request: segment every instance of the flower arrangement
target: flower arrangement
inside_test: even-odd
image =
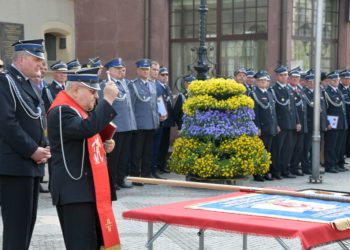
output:
[[[226,110],[234,110],[243,107],[247,107],[251,109],[253,109],[254,105],[254,101],[249,97],[244,95],[234,96],[224,100],[218,100],[214,97],[207,95],[201,95],[199,96],[193,96],[187,100],[184,104],[183,108],[184,112],[185,113],[189,115],[194,115],[195,111],[198,110],[205,110],[212,109],[225,111]]]
[[[231,79],[228,79],[218,78],[216,79],[212,79],[204,81],[198,80],[191,82],[195,84],[191,84],[188,89],[190,95],[198,96],[201,95],[209,95],[215,97],[216,99],[220,99],[224,98],[224,100],[226,96],[234,96],[242,94],[244,94],[246,90],[244,86],[243,85],[238,83]]]
[[[188,92],[189,97],[184,104],[183,109],[185,114],[183,118],[183,125],[180,138],[176,139],[173,146],[173,152],[169,160],[169,166],[172,171],[180,174],[189,175],[193,175],[202,178],[233,178],[237,176],[245,176],[253,174],[262,175],[268,171],[270,163],[270,154],[266,151],[262,142],[257,135],[258,131],[253,121],[255,115],[253,110],[254,104],[253,100],[249,97],[244,95],[245,90],[244,86],[235,82],[234,80],[218,78],[204,81],[193,81],[189,87]]]

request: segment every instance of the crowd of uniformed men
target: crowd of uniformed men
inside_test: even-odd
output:
[[[141,59],[136,62],[137,70],[137,78],[133,80],[126,79],[126,68],[121,58],[115,58],[104,64],[96,57],[89,60],[86,66],[93,68],[96,67],[107,70],[111,79],[117,86],[120,92],[117,101],[112,105],[118,113],[113,122],[119,127],[113,138],[117,142],[114,151],[109,154],[108,163],[116,189],[132,187],[124,181],[126,175],[160,178],[160,173],[169,173],[166,164],[170,138],[171,127],[176,126],[180,129],[182,121],[182,112],[181,107],[186,97],[181,93],[174,98],[169,83],[169,74],[168,69],[157,62],[146,59]],[[272,156],[272,163],[269,172],[263,176],[254,175],[254,180],[259,181],[289,178],[311,174],[311,154],[313,122],[315,75],[312,69],[303,71],[299,66],[290,70],[285,66],[279,66],[274,71],[274,77],[275,81],[271,82],[271,76],[265,71],[254,72],[254,70],[242,68],[235,71],[234,76],[235,81],[244,85],[247,89],[246,94],[252,97],[255,103],[255,123],[259,130],[259,135],[265,146]],[[350,147],[345,146],[350,144],[348,128],[350,117],[350,71],[346,69],[321,74],[320,97],[321,164],[325,167],[325,172],[334,173],[346,171],[344,159],[345,155],[350,156]],[[41,81],[42,97],[47,111],[58,92],[64,88],[67,72],[81,69],[80,62],[76,59],[65,64],[61,60],[50,66],[54,79],[50,85]],[[165,103],[166,114],[159,115],[159,102]],[[183,78],[185,86],[195,79],[192,75],[188,75]],[[100,82],[102,90],[106,80]],[[132,185],[142,185],[140,182]]]
[[[177,126],[181,130],[182,118],[182,105],[186,98],[181,92],[175,97],[169,85],[169,73],[167,67],[161,66],[158,62],[147,59],[141,59],[136,62],[137,70],[137,78],[133,80],[126,79],[126,68],[121,58],[114,58],[103,65],[99,57],[89,59],[88,63],[82,66],[79,61],[75,59],[67,63],[59,61],[50,66],[50,71],[53,75],[53,81],[49,85],[44,79],[48,69],[44,63],[38,79],[32,79],[40,91],[45,110],[48,110],[56,95],[65,88],[68,72],[80,70],[82,67],[99,68],[99,76],[103,68],[108,72],[108,76],[115,83],[119,90],[119,96],[113,105],[118,114],[113,121],[118,127],[113,139],[117,142],[115,147],[108,157],[108,163],[116,189],[129,188],[133,185],[141,186],[141,183],[126,184],[125,179],[126,175],[135,176],[161,178],[159,174],[170,173],[166,163],[168,153],[171,127]],[[279,66],[274,71],[274,82],[266,71],[260,71],[256,72],[252,69],[241,68],[235,71],[234,76],[235,81],[242,84],[246,87],[246,94],[252,97],[255,103],[255,123],[258,128],[259,134],[266,148],[272,154],[272,162],[269,172],[263,176],[254,175],[254,180],[259,181],[289,178],[311,174],[311,154],[313,122],[315,75],[312,69],[303,71],[299,66],[290,70],[285,66]],[[350,155],[350,138],[348,130],[348,125],[350,121],[350,70],[346,69],[329,73],[321,72],[320,99],[321,164],[325,168],[325,172],[334,173],[346,171],[344,157]],[[186,75],[183,79],[185,89],[196,78],[192,75]],[[164,103],[166,114],[159,115],[159,103]],[[106,80],[101,80],[100,84],[103,91]],[[104,92],[100,91],[100,98]]]
[[[170,129],[177,124],[181,127],[181,107],[185,97],[181,94],[174,98],[168,82],[169,76],[168,70],[165,66],[161,66],[158,62],[147,59],[141,59],[136,62],[137,69],[136,70],[137,78],[129,81],[126,77],[126,68],[123,62],[122,58],[114,58],[103,65],[99,57],[89,59],[86,65],[82,66],[79,61],[75,59],[67,63],[59,61],[50,66],[54,81],[50,84],[43,83],[41,88],[43,102],[46,110],[48,110],[51,104],[59,92],[64,89],[67,73],[68,72],[76,71],[86,67],[91,69],[98,68],[100,75],[103,68],[106,70],[108,78],[100,82],[101,90],[99,93],[101,99],[103,96],[103,91],[105,84],[109,79],[115,83],[119,90],[119,95],[113,106],[118,114],[113,121],[117,128],[113,138],[117,142],[115,148],[108,156],[108,164],[113,181],[116,189],[133,187],[131,185],[141,186],[141,183],[134,183],[130,184],[124,181],[127,175],[134,176],[161,178],[159,174],[164,173],[169,173],[166,164],[170,138]],[[191,76],[186,76],[185,80],[190,81],[195,78]],[[165,113],[161,113],[160,108],[162,107]]]
[[[159,178],[161,173],[168,173],[167,162],[171,127],[182,128],[182,105],[186,98],[186,93],[174,96],[169,85],[169,73],[167,68],[156,61],[141,59],[136,62],[136,77],[133,81],[126,78],[126,68],[121,57],[114,58],[103,65],[99,57],[91,58],[83,68],[77,59],[66,63],[59,61],[50,66],[50,71],[47,70],[42,39],[15,42],[12,64],[1,74],[4,65],[0,59],[0,100],[2,108],[0,112],[0,185],[1,211],[4,225],[3,249],[28,249],[36,218],[40,180],[44,173],[44,166],[47,162],[55,177],[50,190],[58,212],[67,249],[72,249],[76,246],[101,245],[101,229],[98,222],[94,195],[101,182],[91,183],[91,172],[100,160],[100,143],[88,140],[112,120],[117,127],[116,133],[102,144],[108,155],[108,165],[111,181],[111,199],[115,199],[114,189],[127,188],[144,185],[140,183],[127,184],[125,180],[126,175]],[[315,77],[314,70],[303,71],[299,66],[290,70],[285,66],[279,66],[274,71],[274,82],[267,72],[241,68],[234,72],[235,81],[245,86],[247,95],[251,96],[255,103],[255,123],[265,147],[272,154],[272,163],[268,172],[263,176],[255,175],[254,180],[259,181],[289,178],[311,174],[311,147],[312,143]],[[321,74],[320,99],[321,163],[328,174],[346,171],[344,157],[350,155],[350,138],[348,128],[350,120],[350,71],[346,69]],[[184,90],[196,78],[192,75],[187,75],[183,78]],[[49,72],[53,74],[53,82],[48,85],[44,76]],[[79,236],[82,230],[91,239],[90,243]],[[108,78],[102,81],[99,76],[104,67]],[[85,142],[87,138],[88,144],[90,159],[85,153]],[[48,138],[44,131],[49,128]],[[94,217],[93,221],[85,220]]]
[[[268,151],[271,152],[272,162],[269,172],[263,176],[254,176],[255,181],[259,181],[289,178],[311,174],[312,167],[311,156],[312,137],[314,122],[314,101],[315,75],[312,69],[303,72],[299,66],[290,70],[285,66],[280,66],[274,69],[275,81],[271,83],[271,76],[265,71],[260,71],[256,73],[252,70],[240,69],[235,72],[235,80],[245,85],[247,90],[246,94],[254,98],[255,123],[259,130],[259,135]],[[350,121],[350,94],[349,90],[350,80],[350,73],[348,69],[332,71],[328,74],[321,72],[320,95],[320,122],[321,144],[320,160],[325,170],[320,172],[336,173],[349,170],[345,166],[344,156],[350,156],[350,139],[348,129],[348,125]]]

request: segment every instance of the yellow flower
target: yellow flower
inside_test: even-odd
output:
[[[189,96],[208,95],[213,96],[219,98],[223,98],[227,96],[233,96],[243,94],[245,93],[246,89],[243,85],[238,83],[232,79],[214,78],[203,81],[199,80],[194,81],[190,84],[188,89],[189,93]]]
[[[234,110],[240,108],[247,107],[253,110],[254,106],[254,101],[248,96],[243,95],[233,96],[227,99],[223,100],[218,100],[211,96],[207,95],[201,95],[195,96],[189,98],[185,102],[183,108],[184,113],[191,116],[194,115],[196,110],[202,111],[211,109],[226,110]]]
[[[169,166],[172,171],[181,174],[191,174],[203,178],[232,178],[238,175],[244,175],[242,176],[257,174],[261,175],[265,173],[269,170],[269,166],[271,162],[270,158],[270,154],[266,151],[262,142],[258,137],[252,137],[244,135],[236,139],[222,141],[221,143],[214,143],[210,141],[201,141],[197,139],[179,138],[174,142],[173,152],[169,160]]]

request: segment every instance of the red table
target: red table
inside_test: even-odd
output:
[[[204,199],[187,201],[163,205],[127,211],[123,213],[123,218],[128,219],[143,220],[149,222],[148,229],[149,229],[148,236],[149,241],[148,245],[148,249],[152,249],[152,242],[165,230],[168,225],[174,225],[199,228],[203,234],[205,229],[229,231],[242,234],[245,236],[249,234],[274,237],[285,249],[289,249],[280,238],[300,238],[304,249],[309,249],[313,247],[334,242],[338,242],[342,249],[348,249],[341,241],[350,238],[350,230],[338,231],[332,228],[329,224],[300,221],[266,217],[228,213],[199,210],[185,208],[186,206],[244,194],[244,193],[237,192],[226,195],[217,196]],[[156,235],[153,235],[153,222],[163,222],[165,224]],[[204,238],[200,238],[200,249],[203,249]],[[246,250],[246,243],[242,246]]]

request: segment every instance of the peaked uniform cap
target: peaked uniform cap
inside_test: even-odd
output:
[[[93,58],[89,58],[89,62],[88,65],[92,68],[98,67],[102,68],[103,66],[101,59],[99,57],[95,57]]]
[[[305,76],[305,80],[312,81],[310,80],[315,80],[315,75],[313,73],[309,73],[311,74],[308,74]]]
[[[300,66],[298,66],[294,68],[289,71],[288,74],[290,76],[294,76],[301,77],[301,70]]]
[[[169,74],[167,67],[163,66],[161,68],[160,66],[159,74]]]
[[[141,59],[137,61],[136,64],[137,68],[150,68],[151,66],[151,60],[149,59]]]
[[[350,77],[350,70],[348,69],[343,70],[340,74],[341,79],[342,78],[349,79]]]
[[[328,79],[334,80],[338,80],[339,78],[339,73],[336,71],[332,71],[334,72],[330,72],[326,77]]]
[[[53,71],[67,71],[68,67],[67,69],[67,64],[62,61],[59,61],[55,62],[55,63],[51,65],[50,69]]]
[[[194,75],[190,74],[191,75],[187,75],[183,77],[183,80],[188,83],[190,83],[196,79],[196,77]]]
[[[274,72],[278,74],[288,74],[288,67],[283,65],[281,65],[274,69]]]
[[[254,77],[256,73],[252,68],[250,68],[246,70],[247,76],[248,77]]]
[[[105,64],[104,67],[107,69],[114,67],[124,67],[124,66],[122,58],[115,58]]]
[[[67,63],[67,66],[68,70],[79,70],[81,69],[81,65],[78,59],[73,59],[73,60]]]
[[[259,80],[269,80],[269,76],[267,72],[265,71],[259,71],[254,75],[254,79],[255,78]]]
[[[70,81],[79,82],[86,86],[87,87],[96,90],[100,90],[100,86],[99,84],[100,80],[98,75],[99,67],[94,67],[96,68],[84,68],[75,72],[76,73],[69,73],[67,76],[67,81]]]
[[[24,51],[33,56],[40,59],[45,60],[45,49],[43,45],[42,44],[44,40],[42,39],[37,39],[33,40],[21,40],[11,45],[14,46],[14,51]]]
[[[245,73],[243,74],[247,75],[247,70],[245,68],[241,68],[239,69],[234,72],[234,76],[235,76],[240,73]]]

